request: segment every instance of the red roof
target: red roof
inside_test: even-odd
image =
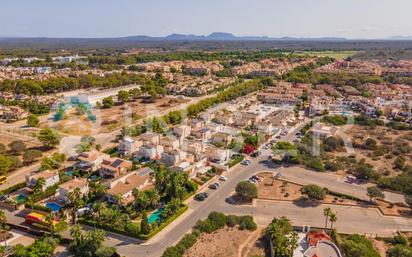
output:
[[[324,231],[318,232],[313,231],[315,232],[312,232],[308,233],[307,238],[307,240],[310,246],[316,246],[317,242],[321,240],[326,240],[331,241],[331,240],[330,236]],[[315,255],[314,257],[316,257]]]

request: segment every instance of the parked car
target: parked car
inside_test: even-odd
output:
[[[227,181],[227,177],[223,176],[220,176],[219,179],[221,181]]]
[[[243,165],[249,166],[251,163],[251,161],[249,160],[244,160],[240,163]]]
[[[213,184],[209,185],[209,188],[214,190],[218,189],[220,185],[217,183],[211,183]]]
[[[253,175],[251,178],[256,181],[260,182],[261,180],[261,178],[259,176]]]
[[[195,195],[194,199],[198,201],[204,201],[209,195],[208,193],[204,192],[203,193],[199,193]]]
[[[251,154],[252,157],[256,157],[260,156],[261,152],[259,151],[257,151]]]

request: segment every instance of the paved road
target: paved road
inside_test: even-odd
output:
[[[17,170],[11,173],[7,178],[7,182],[1,185],[0,186],[0,190],[3,190],[7,188],[25,181],[25,178],[26,174],[29,174],[34,171],[38,170],[40,166],[40,162],[37,162],[37,163],[27,166],[20,168]]]
[[[228,214],[239,214],[244,215],[249,214],[253,215],[259,225],[265,226],[276,216],[287,216],[294,224],[298,225],[323,226],[324,222],[322,211],[324,206],[302,208],[290,202],[280,202],[256,200],[254,206],[239,206],[227,204],[226,199],[232,194],[237,183],[248,178],[254,173],[266,168],[266,156],[261,156],[252,162],[251,166],[244,166],[240,165],[236,167],[226,175],[228,181],[220,183],[221,187],[215,191],[207,189],[210,195],[204,202],[188,201],[189,211],[173,223],[169,225],[166,229],[146,243],[139,245],[139,241],[119,236],[114,237],[109,235],[107,244],[118,248],[119,254],[127,256],[160,256],[166,247],[173,245],[187,232],[194,226],[197,220],[205,218],[212,210],[221,211]],[[412,230],[412,220],[406,218],[394,217],[383,217],[376,209],[370,208],[349,207],[343,206],[332,206],[337,213],[338,217],[337,229],[342,232],[353,233],[371,233],[386,236],[400,229],[408,230]]]
[[[310,207],[302,208],[290,202],[280,202],[256,200],[253,206],[238,206],[229,204],[225,201],[233,194],[234,189],[238,182],[248,179],[254,173],[270,169],[270,163],[266,160],[270,151],[261,151],[264,153],[260,157],[253,159],[251,166],[244,166],[240,165],[234,168],[225,175],[229,180],[225,182],[220,182],[221,186],[217,191],[208,189],[204,190],[210,193],[210,197],[203,202],[197,202],[191,199],[188,200],[189,210],[177,220],[171,224],[163,231],[147,242],[142,244],[137,240],[130,239],[126,237],[120,236],[109,235],[106,244],[118,247],[118,251],[121,255],[130,256],[161,256],[162,252],[169,246],[174,245],[178,240],[194,226],[197,220],[205,218],[212,211],[220,211],[228,214],[253,215],[259,225],[266,226],[276,216],[287,216],[295,225],[306,225],[322,227],[324,224],[324,220],[322,212],[325,206]],[[366,208],[339,206],[331,206],[337,213],[339,220],[337,224],[338,231],[352,233],[372,233],[384,236],[391,234],[397,230],[412,230],[412,220],[406,218],[394,217],[383,217],[375,208]],[[294,139],[293,134],[301,127],[299,126],[287,137],[289,141]],[[308,183],[310,176],[303,176]],[[306,171],[311,173],[320,174],[310,171]]]

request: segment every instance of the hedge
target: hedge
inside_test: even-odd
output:
[[[49,207],[36,204],[32,204],[34,205],[32,206],[28,203],[26,201],[25,206],[25,208],[34,209],[32,210],[37,210],[49,213],[52,212],[52,208],[51,210]]]
[[[127,231],[122,229],[116,229],[116,228],[100,224],[95,221],[91,220],[88,220],[83,217],[79,217],[78,220],[79,223],[105,230],[115,233],[120,234],[131,237],[135,238],[139,238],[139,235],[135,233],[137,231],[131,228],[127,229]]]
[[[184,205],[183,207],[178,210],[175,214],[168,218],[165,222],[161,223],[158,227],[153,230],[148,234],[146,235],[139,235],[139,238],[143,240],[147,240],[151,238],[161,231],[164,228],[171,223],[176,219],[182,214],[189,209],[187,205]]]
[[[16,191],[26,187],[26,182],[21,182],[23,183],[16,184],[5,189],[1,191],[0,190],[0,195],[4,195],[9,194]]]

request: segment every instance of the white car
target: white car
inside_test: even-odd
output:
[[[247,160],[243,160],[245,161],[241,161],[243,162],[240,164],[245,165],[247,166],[251,164],[251,161]]]
[[[227,181],[227,177],[223,176],[220,176],[219,179],[221,181]]]

